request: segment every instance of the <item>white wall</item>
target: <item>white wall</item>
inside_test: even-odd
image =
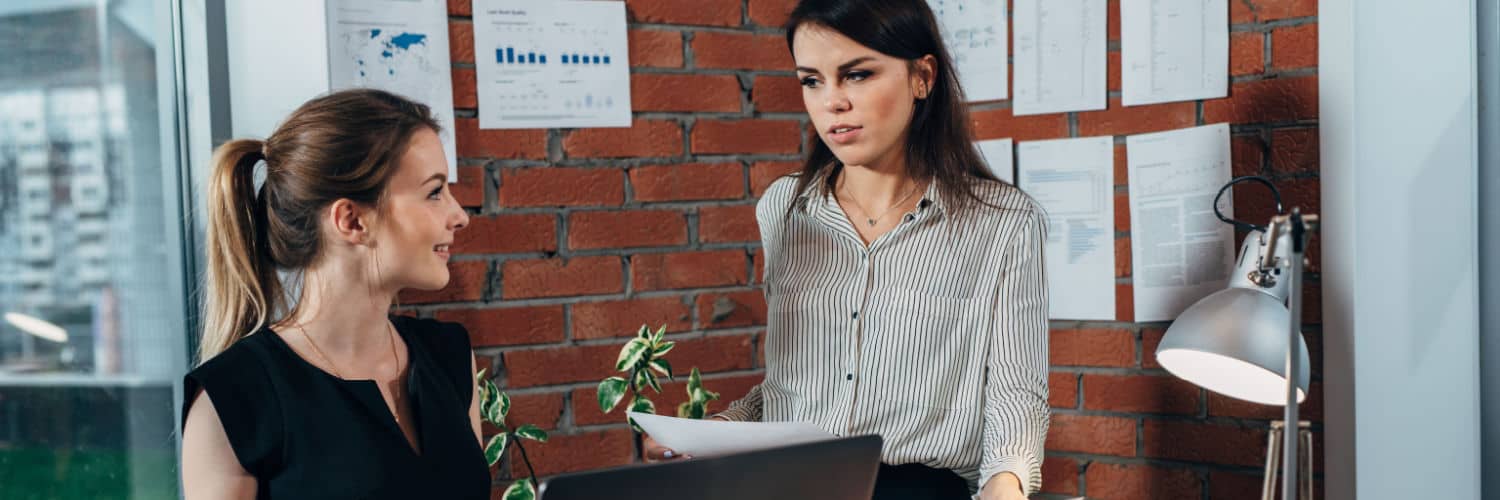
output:
[[[1320,124],[1322,151],[1325,349],[1326,463],[1327,494],[1330,499],[1478,499],[1480,486],[1477,243],[1477,168],[1474,0],[1411,2],[1355,0],[1321,0],[1319,5],[1320,67]]]
[[[327,58],[325,2],[320,0],[224,0],[225,8],[233,136],[264,138],[302,102],[328,91],[329,83]]]

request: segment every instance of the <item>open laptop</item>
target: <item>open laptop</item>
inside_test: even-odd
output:
[[[713,458],[700,458],[561,475],[542,482],[539,498],[543,500],[701,500],[785,500],[808,499],[831,500],[869,500],[873,493],[882,441],[878,435],[866,435],[788,446]]]

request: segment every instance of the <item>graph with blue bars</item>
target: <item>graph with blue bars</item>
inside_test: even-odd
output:
[[[496,63],[501,64],[530,65],[545,65],[548,61],[546,54],[539,53],[532,51],[518,51],[513,47],[502,47],[495,50]]]

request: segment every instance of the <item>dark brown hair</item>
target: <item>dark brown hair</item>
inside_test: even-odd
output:
[[[797,4],[784,27],[789,52],[800,27],[811,25],[828,28],[880,53],[909,61],[913,69],[917,60],[929,55],[934,57],[932,90],[926,98],[917,101],[908,134],[905,163],[908,175],[916,179],[936,182],[940,198],[960,216],[975,203],[985,204],[973,191],[973,180],[978,179],[1001,182],[989,169],[973,141],[968,109],[952,60],[942,41],[935,15],[922,0],[802,0]],[[812,145],[798,178],[795,193],[806,193],[815,181],[823,181],[816,189],[826,196],[843,165],[815,131],[811,139]]]
[[[204,306],[204,332],[199,351],[200,361],[209,359],[247,335],[280,318],[295,314],[295,307],[285,311],[289,301],[278,271],[297,271],[311,265],[322,249],[319,227],[319,212],[340,198],[376,208],[414,133],[422,129],[440,130],[428,106],[380,90],[356,89],[331,93],[306,102],[296,110],[265,140],[239,139],[228,141],[215,151],[207,205],[207,279]],[[255,167],[263,160],[267,167],[262,187],[255,189]]]

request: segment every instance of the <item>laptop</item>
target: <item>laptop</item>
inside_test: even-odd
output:
[[[544,481],[539,492],[539,500],[701,500],[785,500],[808,499],[831,500],[869,500],[873,494],[882,442],[878,435],[865,435],[768,449],[714,458],[698,458],[560,475]]]

